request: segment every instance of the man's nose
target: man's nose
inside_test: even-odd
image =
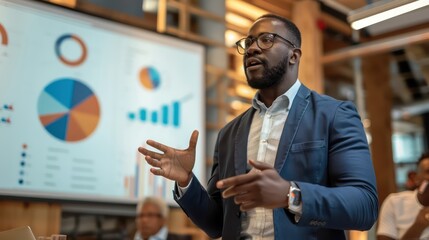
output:
[[[252,55],[259,52],[260,54],[261,50],[257,44],[257,40],[256,40],[254,41],[250,44],[246,50],[246,54],[251,55]]]

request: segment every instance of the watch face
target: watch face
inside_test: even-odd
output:
[[[301,194],[300,190],[296,189],[294,189],[293,191],[292,189],[291,195],[292,205],[299,205],[301,202]]]

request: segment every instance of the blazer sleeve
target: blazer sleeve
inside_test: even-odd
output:
[[[367,230],[371,228],[376,220],[378,215],[378,198],[376,188],[376,181],[367,141],[365,133],[359,116],[353,104],[348,102],[342,102],[337,108],[329,125],[328,150],[328,186],[323,186],[315,184],[303,182],[295,182],[301,190],[302,195],[303,211],[300,220],[297,224],[304,226],[313,226],[315,225],[333,229],[344,229]]]
[[[222,236],[223,222],[223,215],[222,198],[219,189],[215,186],[219,178],[218,153],[218,143],[216,143],[211,176],[208,182],[207,192],[194,175],[194,177],[187,191],[179,198],[177,194],[173,192],[174,198],[190,219],[200,228],[212,238],[218,238]],[[174,192],[178,192],[176,188]]]

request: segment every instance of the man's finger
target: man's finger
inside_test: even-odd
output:
[[[221,180],[216,183],[216,186],[220,189],[228,188],[228,187],[241,185],[252,181],[258,177],[259,177],[258,174],[251,173],[253,174],[245,174],[232,177]]]
[[[262,171],[263,170],[271,169],[274,167],[266,163],[259,161],[249,160],[249,164],[251,165],[255,168]]]
[[[240,205],[240,210],[244,212],[252,209],[256,207],[258,207],[256,202],[250,201],[248,202],[246,202]]]
[[[234,197],[234,202],[239,205],[245,203],[245,202],[254,201],[254,197],[251,193],[247,192],[239,194]]]
[[[171,148],[165,145],[160,143],[153,140],[147,140],[147,142],[146,142],[148,145],[165,153],[166,152]]]
[[[235,195],[235,191],[234,190],[235,186],[231,186],[229,187],[225,190],[222,192],[222,196],[223,198],[227,198]]]
[[[163,169],[157,168],[151,168],[150,171],[151,172],[155,175],[162,176],[164,176],[164,172]]]
[[[162,166],[161,162],[147,155],[145,158],[146,162],[150,165],[154,167],[160,168]]]
[[[225,198],[234,197],[240,196],[242,198],[246,198],[247,202],[249,199],[248,198],[251,197],[251,193],[255,188],[252,180],[250,182],[240,185],[234,185],[229,187],[222,192],[222,196]]]
[[[149,156],[155,159],[156,159],[160,160],[163,156],[164,155],[156,152],[152,151],[151,151],[145,148],[141,147],[140,148],[139,146],[138,151],[141,153],[146,156]]]

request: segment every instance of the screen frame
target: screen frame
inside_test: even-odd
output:
[[[201,56],[203,68],[206,60],[205,51],[205,45],[166,34],[162,34],[147,28],[138,27],[133,24],[127,23],[114,19],[92,14],[84,11],[78,8],[77,9],[71,8],[45,1],[35,0],[0,0],[0,4],[9,3],[33,8],[40,11],[45,11],[52,12],[56,14],[61,14],[70,18],[77,17],[81,20],[96,24],[96,27],[106,27],[110,30],[116,29],[118,33],[130,35],[129,33],[143,32],[146,34],[152,35],[154,39],[160,38],[164,40],[168,40],[176,43],[182,46],[199,49]],[[139,199],[128,199],[124,197],[96,197],[93,195],[63,193],[39,191],[7,189],[0,188],[0,196],[5,199],[14,199],[35,201],[59,202],[71,206],[79,206],[83,203],[94,205],[107,206],[115,206],[119,207],[117,212],[130,216],[134,214],[134,208]],[[205,162],[206,150],[205,141],[206,131],[205,126],[199,130],[199,137],[198,144],[201,145],[203,159],[199,160],[202,164],[201,169],[200,179],[206,179],[206,166]],[[205,76],[204,69],[201,70],[202,87],[201,92],[204,100],[206,99],[205,82]],[[202,127],[205,123],[206,110],[205,101],[202,101],[200,108],[202,119]],[[92,211],[90,207],[84,212]],[[84,207],[77,207],[80,209],[87,209]],[[169,206],[176,207],[170,203]],[[96,213],[102,211],[95,210]],[[131,214],[130,207],[133,209]]]

